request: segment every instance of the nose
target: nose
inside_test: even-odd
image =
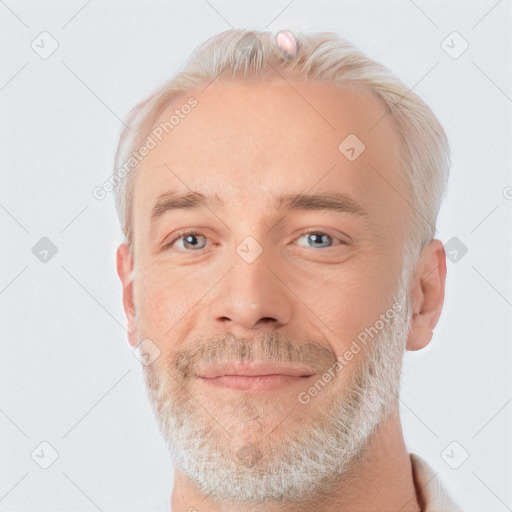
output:
[[[263,252],[253,263],[248,263],[237,255],[234,259],[232,268],[212,291],[216,292],[211,296],[211,316],[217,331],[230,332],[236,335],[249,337],[258,329],[277,329],[289,323],[293,313],[294,307],[293,294],[285,284],[285,280],[275,268],[269,267]]]

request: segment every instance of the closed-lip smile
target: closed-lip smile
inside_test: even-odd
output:
[[[279,363],[264,361],[256,362],[231,362],[211,364],[200,367],[197,373],[197,377],[208,384],[221,387],[253,392],[264,391],[270,391],[279,389],[286,385],[303,381],[303,379],[310,377],[316,374],[316,370],[307,365],[294,363]]]

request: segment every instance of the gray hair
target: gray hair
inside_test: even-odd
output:
[[[291,73],[299,79],[321,81],[335,85],[351,87],[380,99],[395,122],[401,139],[399,171],[404,179],[410,197],[404,199],[409,203],[406,239],[403,248],[403,264],[412,270],[424,246],[434,238],[437,217],[446,188],[450,165],[450,150],[446,135],[439,121],[425,102],[384,66],[368,57],[354,45],[333,32],[304,32],[296,34],[300,45],[300,54],[295,58],[285,58],[276,50],[275,39],[276,33],[243,29],[231,29],[215,35],[195,48],[179,72],[131,110],[126,121],[128,126],[122,131],[115,156],[114,177],[116,208],[126,243],[131,246],[133,237],[131,214],[134,172],[138,164],[131,156],[140,147],[154,125],[170,102],[208,84],[222,74],[223,79],[241,80],[258,77],[262,79],[273,70]],[[128,171],[125,163],[131,160],[135,162]]]

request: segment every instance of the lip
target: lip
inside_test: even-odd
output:
[[[293,384],[301,383],[310,378],[305,376],[294,376],[275,374],[277,375],[262,375],[258,376],[236,375],[227,375],[210,378],[199,377],[206,385],[249,392],[263,392],[274,391]]]
[[[290,363],[277,363],[261,361],[259,362],[252,362],[220,363],[201,367],[197,372],[198,377],[209,379],[226,376],[235,376],[256,377],[273,376],[277,375],[291,377],[308,377],[317,373],[316,370],[306,365]]]
[[[206,384],[212,386],[252,392],[274,391],[293,384],[302,383],[310,377],[316,374],[316,371],[309,366],[298,364],[275,363],[269,362],[247,362],[243,363],[222,363],[201,367],[197,373],[197,377]]]

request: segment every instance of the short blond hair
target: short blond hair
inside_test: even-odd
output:
[[[424,246],[434,238],[438,213],[446,188],[450,165],[450,152],[447,137],[439,121],[425,102],[384,66],[368,57],[354,45],[333,32],[303,32],[296,35],[300,45],[300,54],[294,59],[285,58],[276,51],[275,32],[240,29],[231,29],[215,35],[196,47],[180,71],[130,111],[126,121],[127,125],[121,134],[115,157],[114,173],[126,163],[133,151],[139,147],[169,103],[179,97],[208,84],[222,74],[223,80],[262,79],[273,70],[291,73],[299,79],[322,81],[335,85],[353,87],[375,96],[383,103],[398,128],[400,139],[401,171],[409,192],[408,228],[403,250],[404,265],[414,265]],[[115,183],[116,208],[126,243],[131,246],[133,234],[132,229],[131,209],[135,167]]]

